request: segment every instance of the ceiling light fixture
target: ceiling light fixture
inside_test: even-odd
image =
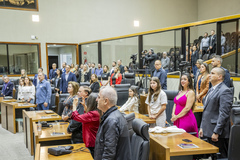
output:
[[[39,22],[39,15],[32,15],[32,21],[35,22]]]
[[[138,20],[134,20],[134,27],[139,27],[139,21]]]

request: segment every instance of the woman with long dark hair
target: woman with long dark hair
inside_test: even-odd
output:
[[[54,77],[53,81],[54,89],[55,93],[58,93],[59,95],[60,91],[60,85],[62,70],[61,69],[57,69],[56,73],[58,74]]]
[[[181,77],[180,82],[181,89],[179,93],[174,99],[174,104],[175,102],[172,112],[172,116],[171,120],[178,128],[182,128],[183,129],[187,132],[196,132],[195,136],[198,137],[198,131],[197,122],[195,117],[192,111],[193,106],[194,108],[195,102],[195,95],[193,87],[192,79],[188,73],[184,73]]]
[[[83,140],[85,144],[89,149],[93,158],[94,158],[94,151],[96,136],[100,123],[100,119],[101,111],[97,109],[97,101],[96,101],[98,94],[96,93],[91,93],[87,100],[87,101],[86,105],[85,102],[84,97],[81,103],[83,105],[84,109],[84,114],[79,114],[76,110],[78,102],[78,100],[76,97],[74,100],[73,111],[71,118],[82,123],[82,132]]]
[[[98,78],[96,74],[92,74],[91,77],[90,84],[90,88],[92,92],[99,92],[100,85],[98,81]]]

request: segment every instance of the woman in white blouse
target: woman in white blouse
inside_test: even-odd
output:
[[[21,79],[20,77],[19,82],[18,91],[17,100],[22,99],[23,93],[22,94],[22,89],[24,86],[24,79]]]
[[[22,89],[22,94],[23,94],[21,98],[23,100],[28,101],[26,102],[34,104],[35,94],[35,87],[32,83],[29,77],[26,77],[25,80],[25,84],[23,88]]]
[[[133,111],[137,113],[138,113],[138,95],[137,91],[134,87],[130,87],[129,90],[129,97],[126,103],[119,109],[121,111],[119,112],[129,111]]]

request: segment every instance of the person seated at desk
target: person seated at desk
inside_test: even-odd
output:
[[[4,79],[4,83],[2,89],[1,94],[3,97],[7,96],[11,96],[12,98],[13,94],[13,84],[9,79],[9,77],[5,76]]]
[[[98,78],[96,74],[92,74],[91,76],[90,85],[91,92],[99,92],[100,85],[98,81]]]
[[[22,96],[19,98],[22,100],[24,100],[28,102],[29,103],[30,103],[34,104],[35,96],[35,87],[32,83],[29,77],[26,77],[24,82],[25,82],[23,87],[22,88]]]
[[[103,73],[101,75],[101,82],[102,86],[110,85],[109,84],[110,80],[110,76],[109,67],[106,65],[104,65],[103,69]]]
[[[110,86],[114,87],[116,84],[121,84],[122,78],[122,73],[121,75],[119,67],[115,67],[114,69],[114,73],[112,73],[110,80]]]
[[[62,71],[61,69],[57,69],[55,78],[53,79],[54,91],[54,92],[59,94],[60,92],[60,83],[61,79]]]
[[[181,77],[180,82],[181,87],[181,91],[179,93],[174,99],[174,104],[175,102],[172,112],[172,116],[171,121],[179,128],[183,129],[187,132],[196,132],[195,136],[198,137],[198,131],[197,122],[195,117],[192,111],[193,106],[194,108],[195,102],[195,95],[193,87],[192,79],[188,73],[184,73]]]
[[[73,100],[76,96],[79,88],[79,84],[77,82],[71,81],[69,82],[68,83],[68,92],[70,95],[64,100],[63,105],[64,107],[65,105],[62,115],[62,120],[67,121],[68,121],[71,116],[73,103]]]
[[[94,151],[96,136],[99,127],[100,121],[100,115],[102,115],[100,110],[98,109],[97,108],[97,103],[96,98],[97,100],[98,94],[96,93],[91,93],[87,100],[87,102],[85,105],[85,101],[84,97],[82,102],[79,102],[83,105],[84,109],[84,114],[79,114],[77,110],[76,111],[76,107],[78,103],[78,99],[75,98],[73,104],[73,112],[71,118],[72,119],[78,121],[82,123],[82,135],[85,145],[90,151],[93,158],[94,158]]]
[[[24,79],[20,78],[19,81],[18,92],[17,96],[17,100],[18,100],[22,99],[20,98],[24,96],[23,95],[22,89],[24,86]]]
[[[161,127],[165,127],[166,115],[165,108],[166,110],[167,100],[167,96],[165,92],[161,89],[161,85],[159,80],[158,77],[152,77],[151,81],[150,82],[150,89],[149,87],[148,95],[145,102],[148,106],[148,110],[149,118],[154,119],[156,119],[156,125]]]
[[[67,129],[68,134],[69,133],[72,133],[71,139],[72,143],[83,143],[82,132],[82,123],[71,118],[70,123]],[[76,111],[77,111],[79,115],[80,115],[84,114],[84,108],[83,104],[85,104],[85,101],[86,103],[90,93],[90,88],[87,86],[80,86],[80,87],[77,94],[78,94],[78,97],[77,96],[74,100],[77,98],[78,98],[78,100]],[[76,105],[73,101],[73,106]]]
[[[206,95],[208,91],[209,87],[209,69],[208,64],[204,63],[200,65],[200,71],[201,75],[199,75],[196,86],[196,102],[202,103],[202,100]]]
[[[129,89],[129,97],[127,101],[119,110],[120,112],[129,111],[133,111],[137,113],[138,113],[138,94],[136,88],[135,88],[131,86]]]

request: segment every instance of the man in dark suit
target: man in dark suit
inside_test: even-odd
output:
[[[222,68],[218,67],[216,67],[211,70],[210,79],[210,81],[212,85],[212,88],[208,91],[207,95],[203,98],[204,111],[203,111],[201,124],[199,134],[200,137],[204,137],[203,136],[208,138],[208,142],[218,147],[219,147],[219,151],[221,154],[220,158],[225,158],[227,157],[228,149],[228,143],[230,131],[230,113],[233,100],[233,96],[231,91],[223,82],[225,74],[225,72]]]
[[[33,81],[34,86],[36,86],[40,83],[39,82],[38,74],[35,74]],[[38,73],[43,72],[43,68],[38,68]],[[45,80],[47,80],[47,77],[44,73],[45,77]]]
[[[153,49],[150,49],[149,52],[148,56],[141,55],[144,57],[145,57],[145,61],[148,61],[150,72],[151,73],[155,70],[154,63],[155,65],[155,60],[157,60],[157,54],[154,53]]]
[[[195,75],[194,76],[194,88],[196,91],[196,82],[197,84],[198,77],[201,73],[200,72],[200,67],[203,62],[203,60],[202,59],[198,59],[196,62],[196,64],[197,70]]]
[[[1,94],[3,97],[8,96],[14,96],[12,95],[13,89],[13,84],[9,79],[9,77],[5,76],[4,79],[4,84],[2,88]]]
[[[223,60],[222,60],[221,56],[217,55],[216,54],[213,58],[211,63],[213,68],[218,67],[222,68],[225,72],[225,77],[223,83],[226,83],[224,84],[228,87],[230,87],[230,75],[229,71],[225,68],[221,66]],[[211,89],[211,84],[210,87]]]
[[[77,82],[76,77],[74,73],[70,72],[70,65],[66,65],[65,70],[66,68],[66,72],[62,74],[60,82],[60,94],[63,93],[67,93],[68,83],[69,81],[73,81]]]
[[[62,73],[65,73],[66,71],[65,66],[66,68],[67,63],[65,62],[63,62],[62,65]]]
[[[193,51],[191,55],[191,63],[194,76],[195,76],[198,68],[197,68],[196,64],[199,57],[199,55],[196,47],[194,44],[193,49]]]
[[[123,74],[124,72],[124,66],[122,64],[122,60],[119,59],[117,62],[118,66],[120,70],[120,73]]]
[[[96,69],[98,68],[95,68],[95,63],[92,63],[91,65],[91,69],[89,70],[90,74],[90,75],[95,74],[96,74]]]
[[[57,75],[56,70],[57,72],[57,67],[56,63],[53,63],[52,66],[52,68],[49,73],[49,79],[52,81],[53,78]]]
[[[215,53],[216,53],[216,41],[217,41],[216,37],[215,30],[212,30],[211,32],[211,36],[209,37],[210,39],[210,47],[209,45],[210,54]]]

